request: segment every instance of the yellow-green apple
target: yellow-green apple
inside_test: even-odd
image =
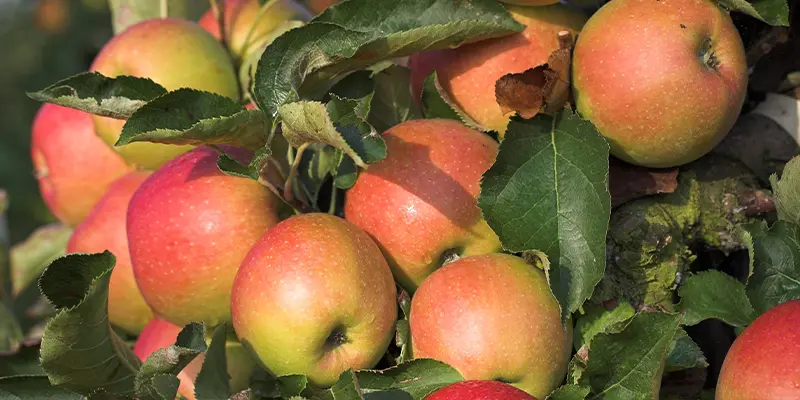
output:
[[[716,388],[716,400],[761,400],[800,399],[800,323],[800,300],[794,300],[774,307],[768,310],[747,327],[735,341],[725,357]]]
[[[233,65],[225,49],[212,36],[196,23],[178,19],[169,18],[146,20],[130,27],[116,36],[104,46],[92,64],[91,70],[110,77],[125,75],[149,78],[171,91],[181,88],[190,88],[212,92],[235,99],[239,96],[238,84]],[[152,143],[133,143],[115,148],[128,163],[146,169],[154,169],[180,154],[190,150],[192,146],[180,146]],[[108,145],[113,145],[119,137],[125,121],[95,116],[94,121],[97,133]]]
[[[239,64],[254,51],[261,51],[270,39],[274,38],[272,34],[283,24],[290,20],[306,20],[310,18],[307,11],[293,0],[270,0],[262,6],[258,0],[226,0],[223,14],[225,19],[225,40],[228,48]],[[213,10],[209,10],[201,18],[198,23],[218,40],[222,40],[218,17]]]
[[[231,306],[233,325],[238,337],[246,347],[250,348],[268,371],[276,375],[305,374],[313,385],[325,387],[334,384],[342,372],[373,367],[381,359],[393,337],[397,314],[396,291],[390,270],[378,247],[367,234],[343,219],[326,214],[312,213],[292,217],[271,228],[253,247],[242,264],[234,282]]]
[[[503,254],[490,254],[463,258],[449,264],[434,273],[423,282],[412,299],[410,317],[412,353],[415,358],[434,358],[455,367],[467,380],[496,380],[508,383],[538,398],[543,398],[560,385],[565,375],[571,352],[572,334],[571,322],[562,327],[559,304],[551,293],[544,272],[515,256]]]
[[[182,328],[155,317],[144,329],[135,344],[133,350],[135,355],[143,362],[153,353],[158,350],[174,344]],[[250,376],[255,366],[255,362],[250,356],[248,351],[239,343],[235,341],[226,341],[226,354],[227,370],[230,381],[231,390],[236,392],[247,388]],[[177,375],[180,381],[178,394],[188,400],[195,400],[195,380],[200,371],[205,356],[201,354],[194,359]]]
[[[416,97],[419,98],[424,80],[432,71],[436,71],[440,84],[452,101],[470,117],[484,128],[496,131],[503,135],[507,127],[510,116],[503,113],[495,98],[495,86],[498,79],[509,73],[520,73],[548,62],[550,55],[559,48],[558,33],[565,30],[576,34],[586,21],[586,15],[563,4],[554,4],[545,6],[531,7],[507,5],[508,10],[513,18],[527,27],[523,31],[509,36],[481,41],[464,45],[457,48],[433,51],[416,54],[410,57],[409,66],[412,71],[411,85]]]
[[[731,129],[741,110],[748,80],[746,60],[742,41],[727,12],[714,2],[705,0],[616,0],[605,5],[588,20],[576,44],[573,59],[573,75],[574,97],[580,114],[591,121],[609,141],[612,154],[627,162],[649,167],[671,167],[691,162],[710,151]]]
[[[63,223],[74,226],[81,222],[104,193],[109,184],[131,170],[119,156],[105,145],[95,134],[91,116],[84,112],[51,104],[43,104],[37,113],[33,122],[31,140],[31,156],[41,195],[51,212]]]
[[[127,230],[134,275],[145,300],[151,307],[156,315],[174,324],[182,326],[190,322],[203,322],[213,326],[230,320],[230,294],[236,271],[250,248],[264,232],[278,221],[276,209],[279,201],[269,190],[254,180],[226,175],[217,168],[218,152],[206,147],[200,147],[172,160],[156,171],[141,185],[131,200],[127,215]],[[238,156],[241,161],[247,161],[246,157],[229,148],[228,152]]]
[[[502,248],[499,239],[485,221],[477,204],[481,176],[494,162],[498,148],[497,143],[485,134],[471,129],[456,121],[440,119],[411,120],[395,126],[383,134],[387,149],[387,157],[361,173],[355,184],[346,195],[345,218],[370,234],[382,248],[396,278],[406,290],[413,292],[425,277],[454,257],[496,252]]]
[[[108,303],[108,313],[110,322],[130,334],[138,334],[153,317],[152,313],[138,289],[131,266],[126,229],[126,216],[129,202],[135,191],[148,176],[148,172],[132,172],[111,183],[106,193],[98,202],[88,217],[73,231],[66,249],[68,253],[98,253],[107,250],[115,254],[116,262],[109,284]]]
[[[463,400],[467,399],[474,400],[538,400],[526,392],[509,385],[501,382],[489,380],[476,380],[455,383],[442,388],[425,397],[425,400]]]

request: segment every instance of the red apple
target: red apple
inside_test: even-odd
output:
[[[212,92],[235,99],[239,97],[238,81],[231,61],[226,51],[211,35],[198,25],[189,21],[169,18],[148,20],[132,26],[116,36],[104,46],[91,66],[91,70],[110,77],[125,75],[149,78],[171,91],[181,88],[190,88]],[[133,143],[115,148],[128,163],[147,169],[155,169],[177,155],[190,150],[192,146],[180,146],[152,143]],[[109,145],[115,145],[125,121],[94,116],[94,122],[98,135]]]
[[[76,225],[86,218],[92,208],[104,193],[110,183],[131,170],[120,157],[103,143],[95,134],[90,115],[80,111],[51,104],[43,104],[39,110],[33,122],[31,140],[31,156],[42,197],[50,210],[59,220],[69,225]]]
[[[339,0],[305,0],[306,5],[314,14],[318,14],[323,12],[329,7],[339,3]]]
[[[244,345],[251,349],[267,370],[276,375],[305,374],[315,386],[329,386],[336,382],[342,372],[373,367],[381,359],[394,335],[397,316],[396,289],[390,270],[378,247],[366,233],[342,219],[326,214],[304,214],[289,218],[269,230],[253,247],[242,264],[234,282],[231,309],[235,331]]]
[[[779,400],[800,399],[800,300],[793,300],[769,309],[748,326],[734,342],[726,355],[717,384],[716,400]]]
[[[483,381],[465,381],[452,384],[440,389],[425,397],[425,400],[531,400],[537,400],[536,398],[523,391],[512,386],[498,381],[485,380]]]
[[[131,266],[126,229],[126,216],[129,202],[135,191],[148,176],[148,172],[131,172],[111,184],[106,193],[98,202],[90,214],[73,232],[67,246],[67,253],[97,253],[109,250],[116,256],[116,263],[110,280],[108,298],[108,312],[110,322],[129,334],[138,334],[152,318],[152,313],[138,289]]]
[[[127,231],[134,274],[142,294],[156,315],[174,324],[182,326],[190,322],[203,322],[212,326],[228,321],[230,317],[230,293],[236,271],[250,248],[264,232],[278,221],[276,210],[278,200],[271,192],[254,180],[226,175],[217,168],[218,153],[210,148],[200,147],[169,162],[152,174],[141,186],[131,200],[127,216]]]
[[[468,116],[487,129],[496,131],[503,135],[507,127],[510,116],[504,115],[495,98],[495,85],[497,80],[507,74],[523,72],[547,62],[550,55],[559,48],[558,33],[564,30],[577,33],[586,21],[586,15],[565,5],[555,4],[546,6],[528,7],[510,5],[506,6],[513,18],[526,26],[525,30],[513,35],[466,44],[455,49],[448,49],[416,54],[410,57],[409,64],[412,71],[412,89],[419,98],[424,80],[435,69],[441,85],[454,103],[462,109]]]
[[[593,123],[609,141],[613,155],[628,162],[649,167],[671,167],[691,162],[710,151],[729,131],[739,115],[746,91],[748,77],[745,54],[742,41],[727,12],[714,2],[703,0],[616,0],[603,6],[587,23],[577,41],[573,61],[574,95],[579,113]]]
[[[568,323],[566,329],[562,325],[559,304],[550,291],[544,272],[529,264],[519,257],[503,254],[489,254],[463,258],[449,264],[434,273],[423,282],[412,299],[410,317],[412,351],[414,358],[433,358],[449,364],[456,369],[468,380],[496,380],[508,383],[538,398],[543,398],[560,385],[566,373],[571,352],[572,326]]]
[[[452,257],[496,252],[502,249],[499,240],[483,218],[476,200],[479,193],[481,175],[494,163],[498,146],[490,137],[452,120],[425,119],[408,121],[392,128],[383,134],[388,156],[361,173],[355,184],[346,195],[345,218],[370,234],[380,244],[398,282],[411,292],[430,274]]]

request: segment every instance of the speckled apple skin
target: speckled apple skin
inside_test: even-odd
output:
[[[800,399],[800,300],[794,300],[771,308],[761,315],[743,331],[730,348],[723,363],[716,389],[716,400],[781,400]]]
[[[728,14],[712,2],[704,0],[616,0],[602,7],[587,23],[577,41],[573,57],[573,77],[574,95],[579,113],[591,121],[608,140],[613,155],[628,162],[649,167],[669,167],[688,163],[707,153],[725,137],[740,113],[747,87],[747,65],[742,41]],[[700,54],[705,40],[711,40],[713,51],[720,63],[715,69],[707,66]]]
[[[278,217],[275,209],[279,200],[255,180],[225,175],[216,166],[218,153],[206,147],[200,147],[174,159],[153,173],[141,186],[131,200],[127,216],[127,228],[133,271],[141,292],[156,315],[174,324],[182,326],[190,322],[203,322],[213,326],[230,320],[230,292],[236,272],[250,248],[266,230],[277,223]]]
[[[84,112],[47,103],[41,106],[33,122],[31,140],[31,155],[36,177],[42,197],[49,209],[63,223],[73,226],[83,221],[111,183],[131,170],[119,156],[105,145],[95,134],[91,116]]]
[[[139,291],[134,277],[130,259],[126,229],[126,218],[129,201],[142,182],[150,175],[146,172],[132,172],[111,183],[106,193],[98,202],[88,217],[73,231],[67,246],[67,253],[97,253],[109,250],[116,256],[116,263],[110,279],[108,301],[108,313],[110,322],[130,334],[137,335],[154,316]]]
[[[116,36],[105,45],[92,64],[91,70],[110,77],[125,75],[149,78],[170,91],[182,88],[191,88],[215,93],[235,99],[239,96],[237,79],[230,58],[225,50],[212,36],[196,23],[179,19],[169,18],[148,20],[132,26]],[[193,147],[151,143],[132,143],[127,145],[114,148],[128,163],[144,169],[155,169],[177,155],[189,150]],[[94,116],[94,121],[97,133],[106,143],[113,146],[119,137],[124,121]]]
[[[411,84],[416,98],[420,98],[423,82],[432,71],[436,70],[440,84],[450,97],[468,116],[487,129],[496,131],[503,135],[507,127],[510,116],[503,113],[495,98],[495,85],[497,80],[508,73],[520,73],[547,62],[550,55],[559,48],[557,33],[563,30],[568,30],[574,34],[580,30],[587,18],[579,11],[559,3],[545,6],[531,7],[508,5],[508,9],[514,19],[527,26],[524,31],[508,36],[464,45],[458,48],[419,53],[410,57],[409,64],[413,74]]]
[[[455,383],[440,389],[425,397],[425,400],[531,400],[537,400],[536,398],[525,392],[510,385],[501,382],[488,380],[475,380]]]
[[[389,267],[376,244],[366,233],[340,218],[326,214],[304,214],[289,218],[269,230],[250,251],[236,276],[231,304],[234,328],[240,340],[253,351],[266,369],[275,375],[306,374],[312,384],[323,387],[333,385],[343,371],[371,368],[381,359],[394,335],[397,316],[396,289]],[[325,341],[336,330],[345,334],[347,342],[334,347]]]
[[[482,174],[493,164],[497,153],[497,143],[487,135],[471,129],[456,121],[440,119],[410,120],[392,128],[383,134],[387,149],[387,157],[361,173],[355,184],[346,195],[345,218],[370,234],[382,248],[397,280],[406,290],[413,292],[422,281],[442,264],[442,252],[455,248],[464,256],[494,252],[501,249],[500,241],[482,217],[477,201]]]
[[[569,321],[566,328],[562,327],[559,306],[548,285],[544,272],[528,264],[521,258],[504,254],[489,254],[459,259],[443,267],[425,280],[411,300],[410,325],[414,358],[433,358],[454,366],[467,380],[501,380],[539,398],[543,398],[560,385],[565,376],[571,352],[572,325]]]

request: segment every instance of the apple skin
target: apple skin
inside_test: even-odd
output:
[[[498,0],[503,3],[515,5],[526,6],[542,6],[547,5],[554,4],[559,2],[559,0]]]
[[[258,0],[226,0],[225,5],[225,13],[226,39],[229,49],[238,63],[250,56],[252,52],[261,50],[272,37],[271,33],[277,29],[283,23],[290,20],[306,20],[310,18],[309,13],[293,0],[273,0],[269,2],[268,9],[259,17],[261,6]],[[213,10],[209,10],[197,22],[214,37],[219,41],[222,40],[218,19]]]
[[[241,342],[255,354],[265,368],[274,375],[305,374],[314,386],[324,387],[334,384],[342,372],[351,368],[355,370],[374,367],[384,354],[394,335],[397,316],[396,288],[389,268],[378,247],[367,234],[343,219],[326,214],[315,213],[294,216],[273,227],[255,244],[242,264],[234,282],[231,309],[234,328]]]
[[[466,399],[475,400],[537,400],[536,398],[525,392],[510,385],[501,382],[488,380],[477,380],[475,381],[467,381],[455,383],[442,388],[425,397],[425,400],[462,400]]]
[[[408,66],[412,69],[411,84],[415,98],[420,98],[424,81],[432,71],[436,70],[440,84],[451,100],[471,118],[484,128],[498,132],[503,137],[511,116],[503,114],[495,96],[495,85],[497,80],[508,73],[520,73],[545,63],[553,52],[559,48],[557,32],[567,30],[576,34],[587,20],[586,16],[579,11],[562,4],[554,4],[544,6],[528,7],[507,4],[507,9],[515,20],[527,26],[524,31],[508,36],[466,44],[454,49],[439,50],[415,54],[410,57]]]
[[[174,344],[182,328],[160,319],[156,318],[147,324],[135,343],[133,350],[134,354],[143,362],[153,353],[158,350]],[[239,343],[234,341],[226,341],[226,353],[227,369],[232,391],[236,392],[248,388],[250,375],[255,367],[255,363],[249,355],[248,351]],[[195,400],[195,380],[201,369],[205,354],[200,354],[193,360],[177,375],[180,381],[178,394],[189,400]]]
[[[47,103],[41,106],[33,122],[31,140],[31,155],[36,177],[42,197],[51,212],[63,223],[73,226],[84,220],[112,182],[131,170],[120,157],[95,135],[91,115],[80,111]]]
[[[147,20],[130,27],[116,36],[103,47],[91,66],[91,70],[110,77],[125,75],[149,78],[171,91],[181,88],[191,88],[215,93],[235,99],[239,97],[238,83],[233,65],[227,52],[212,36],[196,23],[178,19],[168,18]],[[144,169],[155,169],[179,154],[188,151],[194,147],[142,142],[114,148],[128,163]],[[102,117],[94,116],[95,127],[98,135],[112,147],[118,139],[125,121]]]
[[[199,147],[172,160],[156,171],[142,184],[131,200],[127,215],[127,231],[134,274],[141,292],[156,315],[176,325],[183,326],[191,322],[204,322],[211,327],[230,320],[230,289],[238,268],[250,248],[264,232],[278,222],[276,208],[279,200],[255,180],[225,175],[217,167],[218,152],[206,147]],[[246,162],[246,158],[234,152],[242,162]]]
[[[498,144],[487,135],[471,129],[456,121],[441,119],[410,120],[393,127],[383,134],[387,149],[387,157],[361,172],[354,186],[347,192],[344,212],[346,219],[367,232],[377,241],[392,268],[395,278],[407,291],[413,292],[422,281],[441,266],[449,251],[464,256],[496,252],[501,249],[501,242],[483,218],[477,202],[482,174],[491,167],[497,154]]]
[[[126,229],[126,217],[129,201],[142,182],[149,176],[149,172],[132,172],[111,183],[106,193],[98,202],[90,214],[73,232],[67,245],[66,253],[97,253],[109,250],[116,256],[116,263],[110,280],[108,298],[108,311],[110,323],[130,334],[138,334],[153,317],[151,310],[142,297],[135,281],[130,259]]]
[[[716,400],[767,400],[800,399],[800,319],[800,300],[793,300],[771,308],[761,315],[742,332],[735,341],[725,357],[716,388]]]
[[[576,43],[572,64],[574,95],[579,113],[591,121],[608,140],[613,155],[627,162],[648,167],[672,167],[693,161],[707,153],[724,138],[738,117],[745,97],[748,77],[745,54],[742,41],[728,14],[712,2],[704,0],[616,0],[605,5],[588,21]],[[706,40],[711,40],[712,59],[719,63],[715,68],[710,67],[701,53]]]
[[[456,369],[468,380],[497,380],[508,383],[538,398],[543,398],[560,385],[566,373],[571,352],[572,325],[569,321],[566,328],[562,327],[559,304],[551,293],[544,272],[529,264],[519,257],[503,254],[490,254],[463,258],[446,265],[425,280],[412,298],[410,316],[412,353],[415,358],[433,358],[449,364]]]
[[[329,7],[339,3],[339,0],[306,0],[305,3],[307,8],[315,14],[319,14],[326,10]]]

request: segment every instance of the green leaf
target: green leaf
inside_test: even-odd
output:
[[[411,356],[411,346],[410,323],[409,323],[411,296],[403,289],[398,287],[398,303],[403,316],[397,321],[396,328],[396,333],[395,340],[396,344],[400,349],[400,354],[395,360],[397,364],[401,364],[410,360]]]
[[[758,315],[775,306],[794,299],[800,299],[800,228],[796,225],[782,221],[777,222],[767,231],[764,221],[748,226],[748,231],[753,235],[755,260],[754,271],[747,285],[747,294],[755,310]]]
[[[23,345],[13,354],[4,354],[0,355],[0,377],[4,377],[20,375],[30,375],[47,376],[39,363],[39,347],[38,343],[35,345]]]
[[[215,331],[212,337],[211,343],[205,355],[200,371],[197,376],[195,384],[195,395],[197,400],[203,400],[205,399],[214,400],[227,398],[231,394],[230,385],[227,367],[226,348],[227,332],[227,325],[222,323]]]
[[[120,146],[135,142],[145,141],[178,145],[201,145],[205,144],[228,145],[250,149],[254,151],[266,146],[268,137],[264,122],[264,114],[258,110],[248,110],[227,97],[212,93],[184,88],[166,94],[151,101],[132,114],[125,124],[115,146]]]
[[[277,399],[289,398],[295,396],[299,396],[305,392],[308,388],[308,378],[304,375],[291,375],[275,377],[263,370],[259,369],[257,371],[258,375],[253,379],[252,390],[256,398]]]
[[[774,173],[770,178],[771,185],[774,193],[774,201],[777,211],[779,219],[796,224],[800,224],[800,157],[794,157],[785,166],[780,180]]]
[[[175,344],[158,350],[151,354],[141,366],[135,378],[135,386],[136,396],[142,400],[155,399],[173,400],[178,391],[179,381],[176,375],[199,355],[207,350],[207,345],[205,341],[205,329],[203,325],[198,323],[190,323],[184,327],[178,335]]]
[[[568,384],[560,387],[548,395],[547,400],[584,400],[588,396],[590,392],[590,388],[571,384]]]
[[[127,119],[138,109],[148,102],[166,93],[166,89],[147,78],[142,78],[127,76],[119,76],[115,78],[110,78],[95,72],[84,72],[62,80],[40,91],[27,93],[30,98],[38,101],[47,102],[80,110],[101,116],[119,119]]]
[[[606,238],[610,216],[610,197],[608,189],[608,145],[591,123],[582,119],[567,108],[554,116],[540,114],[531,120],[512,119],[502,143],[495,163],[484,175],[478,202],[488,223],[498,235],[505,249],[514,252],[537,250],[544,252],[552,263],[548,275],[550,286],[562,309],[562,320],[578,309],[592,294],[594,288],[603,276],[606,259]]]
[[[328,390],[330,400],[363,400],[364,398],[360,390],[358,380],[355,373],[351,370],[347,370],[341,374],[337,382]]]
[[[424,80],[421,97],[425,118],[452,119],[463,123],[474,129],[481,130],[487,130],[472,119],[451,100],[446,92],[441,86],[438,80],[438,75],[435,70]]]
[[[590,305],[588,304],[584,306],[585,314],[578,316],[575,328],[575,334],[573,338],[575,349],[577,350],[586,345],[590,344],[592,339],[598,334],[603,333],[617,333],[623,330],[635,313],[634,309],[629,303],[622,301],[613,310],[608,310],[604,307],[597,305]]]
[[[679,329],[677,334],[670,347],[668,355],[665,361],[665,371],[669,372],[693,368],[703,368],[708,367],[708,363],[702,351],[699,347],[688,335],[683,329]]]
[[[7,220],[6,213],[8,206],[8,198],[7,194],[4,190],[0,189],[0,303],[10,304],[13,295],[12,269],[10,250],[10,237]]]
[[[366,400],[388,400],[409,398],[416,400],[420,400],[437,389],[458,382],[463,381],[463,377],[453,368],[444,363],[430,359],[417,359],[382,371],[360,371],[356,373]]]
[[[129,397],[133,395],[134,377],[140,364],[136,356],[112,329],[108,320],[107,307],[108,285],[116,259],[109,251],[97,254],[71,254],[58,258],[49,265],[39,280],[39,285],[43,294],[58,311],[45,328],[40,350],[41,364],[53,385],[85,395],[101,390],[109,394]]]
[[[741,12],[774,26],[789,26],[789,7],[786,0],[718,0],[718,3],[723,7],[732,11]]]
[[[357,179],[358,175],[358,169],[353,160],[349,157],[344,157],[343,152],[342,154],[341,160],[335,174],[334,185],[338,188],[344,190],[351,188]]]
[[[120,33],[129,27],[142,21],[150,19],[172,17],[187,19],[189,17],[188,12],[188,0],[110,0],[110,7],[112,14],[112,21],[115,35]]]
[[[52,261],[66,253],[66,247],[72,232],[72,227],[57,223],[38,228],[24,241],[14,246],[11,251],[12,278],[14,289],[14,293],[18,294],[31,283],[36,281],[42,272]]]
[[[715,270],[709,270],[694,274],[687,279],[678,290],[678,294],[681,298],[681,302],[676,307],[677,311],[684,313],[684,322],[688,325],[694,325],[706,319],[715,318],[723,321],[730,325],[741,327],[746,326],[753,320],[755,316],[753,308],[748,298],[743,284],[725,273]]]
[[[372,75],[375,85],[375,93],[371,103],[371,111],[367,121],[379,132],[383,132],[396,125],[409,120],[422,118],[422,114],[410,91],[410,69],[396,65],[392,65]]]
[[[748,266],[748,274],[745,283],[748,284],[750,277],[754,274],[755,260],[755,247],[753,237],[749,231],[742,225],[737,225],[734,231],[734,238],[737,242],[741,243],[743,247],[747,250],[749,259]]]
[[[406,56],[424,50],[453,47],[466,41],[506,35],[524,28],[515,21],[500,4],[492,0],[467,0],[456,2],[449,0],[411,0],[400,2],[393,0],[350,0],[330,9],[304,26],[287,32],[273,41],[263,54],[257,68],[254,91],[260,109],[274,117],[282,105],[304,99],[320,97],[337,77],[387,59]]]
[[[31,376],[23,375],[21,376],[0,377],[0,398],[7,400],[84,400],[85,396],[52,386],[50,382],[46,376]]]
[[[21,343],[24,338],[23,332],[19,322],[11,309],[5,304],[0,301],[0,356],[1,358],[3,353],[15,353],[20,347]]]
[[[601,334],[595,337],[589,350],[587,367],[580,379],[582,385],[588,384],[593,391],[589,399],[626,400],[631,399],[654,399],[658,396],[664,365],[670,346],[680,328],[681,316],[654,312],[637,314],[621,333]]]
[[[312,144],[303,152],[298,175],[300,180],[312,206],[316,208],[318,203],[320,191],[327,178],[334,175],[343,155],[342,152],[329,146],[321,144]]]

